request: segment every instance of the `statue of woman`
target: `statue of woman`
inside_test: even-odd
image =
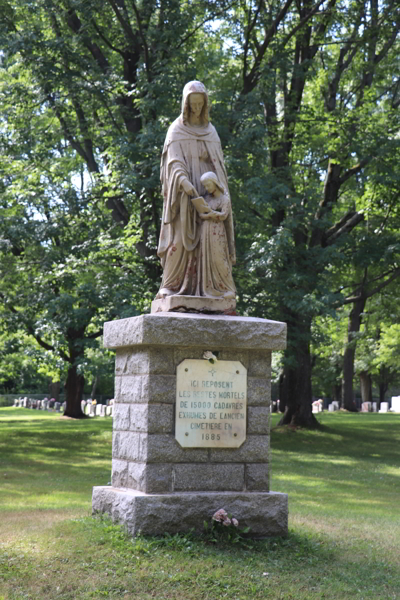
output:
[[[163,269],[163,279],[157,298],[173,295],[206,295],[199,283],[199,244],[202,220],[191,201],[192,197],[203,196],[206,192],[201,180],[202,175],[208,172],[214,172],[224,192],[229,199],[227,179],[220,139],[214,127],[209,121],[209,108],[208,95],[205,87],[201,82],[193,81],[184,85],[181,114],[170,126],[165,141],[161,161],[161,180],[164,200],[162,220],[158,251]],[[229,201],[229,207],[225,222],[226,237],[231,264],[235,264],[235,250],[232,214]]]

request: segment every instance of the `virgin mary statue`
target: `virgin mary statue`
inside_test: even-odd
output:
[[[200,241],[202,221],[190,198],[207,195],[201,180],[202,175],[208,172],[215,173],[229,201],[228,213],[224,223],[226,234],[227,252],[231,264],[235,264],[235,251],[232,215],[226,173],[220,139],[214,127],[209,121],[209,103],[207,91],[204,85],[198,81],[192,81],[184,85],[181,114],[172,124],[167,133],[161,159],[161,179],[164,203],[158,251],[163,269],[163,280],[156,298],[163,298],[170,295],[205,296],[198,284],[199,280]]]

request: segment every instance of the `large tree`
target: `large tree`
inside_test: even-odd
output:
[[[1,124],[1,225],[2,241],[1,284],[2,316],[14,330],[23,328],[45,349],[54,351],[69,365],[66,381],[67,416],[81,417],[80,400],[84,382],[83,366],[85,350],[101,333],[103,320],[136,314],[148,306],[161,274],[156,254],[161,204],[158,169],[162,138],[171,115],[178,110],[182,85],[196,73],[194,48],[200,28],[226,8],[224,2],[182,3],[176,0],[138,2],[119,0],[37,1],[33,12],[31,1],[1,2],[0,33],[4,55],[1,71],[1,98],[3,109]]]
[[[368,0],[359,2],[319,1],[304,0],[266,3],[262,1],[242,3],[235,22],[242,66],[237,106],[256,104],[264,110],[255,122],[261,128],[260,116],[264,119],[264,151],[269,163],[260,161],[250,149],[246,160],[255,163],[258,174],[242,185],[252,192],[246,207],[250,214],[249,227],[256,234],[248,258],[253,281],[246,309],[267,316],[273,314],[288,323],[288,342],[281,391],[281,404],[287,408],[280,424],[317,426],[311,410],[311,379],[312,359],[310,349],[313,318],[333,308],[338,299],[333,292],[330,274],[333,268],[344,264],[347,249],[351,247],[354,230],[366,217],[362,208],[362,183],[376,163],[391,153],[397,143],[397,111],[400,101],[398,79],[398,34],[400,23],[395,1]]]
[[[311,411],[311,327],[314,317],[334,308],[338,298],[332,291],[331,275],[352,243],[353,230],[365,217],[359,208],[360,182],[379,158],[388,154],[395,141],[395,123],[399,89],[395,81],[398,21],[394,0],[350,2],[343,0],[266,0],[180,2],[175,0],[37,0],[34,12],[30,1],[1,0],[0,35],[4,52],[2,97],[7,107],[2,130],[2,155],[19,166],[2,178],[4,211],[14,211],[21,230],[29,225],[22,238],[10,224],[4,232],[4,251],[13,273],[19,267],[28,281],[28,255],[33,257],[31,274],[46,285],[60,278],[60,299],[68,295],[73,311],[47,310],[45,302],[28,311],[30,299],[17,291],[15,277],[1,291],[10,322],[14,320],[54,347],[57,330],[66,361],[98,334],[100,320],[128,314],[121,306],[132,278],[152,293],[161,272],[155,253],[161,210],[158,175],[160,151],[167,126],[178,111],[181,89],[188,79],[201,78],[213,92],[213,118],[224,147],[235,214],[238,255],[236,278],[241,299],[239,306],[244,313],[277,318],[288,322],[289,340],[285,357],[281,404],[288,408],[282,422],[312,426],[316,424]],[[53,222],[63,223],[63,255],[54,232],[49,235]],[[79,383],[77,371],[67,400],[77,406]],[[73,315],[72,346],[67,341],[66,315]],[[147,305],[137,300],[130,303],[131,315]],[[113,265],[123,291],[111,286]],[[52,328],[44,339],[38,323],[46,321]],[[82,281],[92,286],[89,294],[80,293]],[[40,259],[46,252],[60,259],[46,262]],[[103,296],[95,286],[103,276]],[[78,215],[69,220],[75,202]],[[62,313],[64,329],[56,323]],[[45,205],[50,199],[51,210],[48,216]],[[73,261],[63,261],[71,253]]]

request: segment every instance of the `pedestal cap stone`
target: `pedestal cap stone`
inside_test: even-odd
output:
[[[219,349],[228,348],[255,350],[267,350],[273,351],[285,349],[286,345],[286,323],[251,317],[228,316],[222,315],[202,315],[183,313],[153,313],[116,321],[106,322],[104,326],[104,346],[113,349],[136,346],[200,346],[214,346],[218,344]]]

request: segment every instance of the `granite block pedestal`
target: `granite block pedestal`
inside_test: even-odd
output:
[[[200,315],[185,313],[154,313],[104,324],[104,346],[116,349],[116,367],[112,465],[112,486],[93,488],[93,513],[109,513],[115,522],[123,523],[130,533],[157,534],[183,532],[192,529],[203,531],[203,521],[209,521],[217,510],[223,508],[239,520],[241,527],[251,527],[251,536],[287,535],[288,499],[286,494],[270,492],[268,475],[269,459],[270,368],[272,351],[283,349],[286,343],[286,324],[262,319],[219,315]],[[175,438],[176,374],[178,365],[185,359],[204,360],[203,355],[210,350],[221,361],[239,361],[247,370],[246,440],[239,448],[182,448]]]

